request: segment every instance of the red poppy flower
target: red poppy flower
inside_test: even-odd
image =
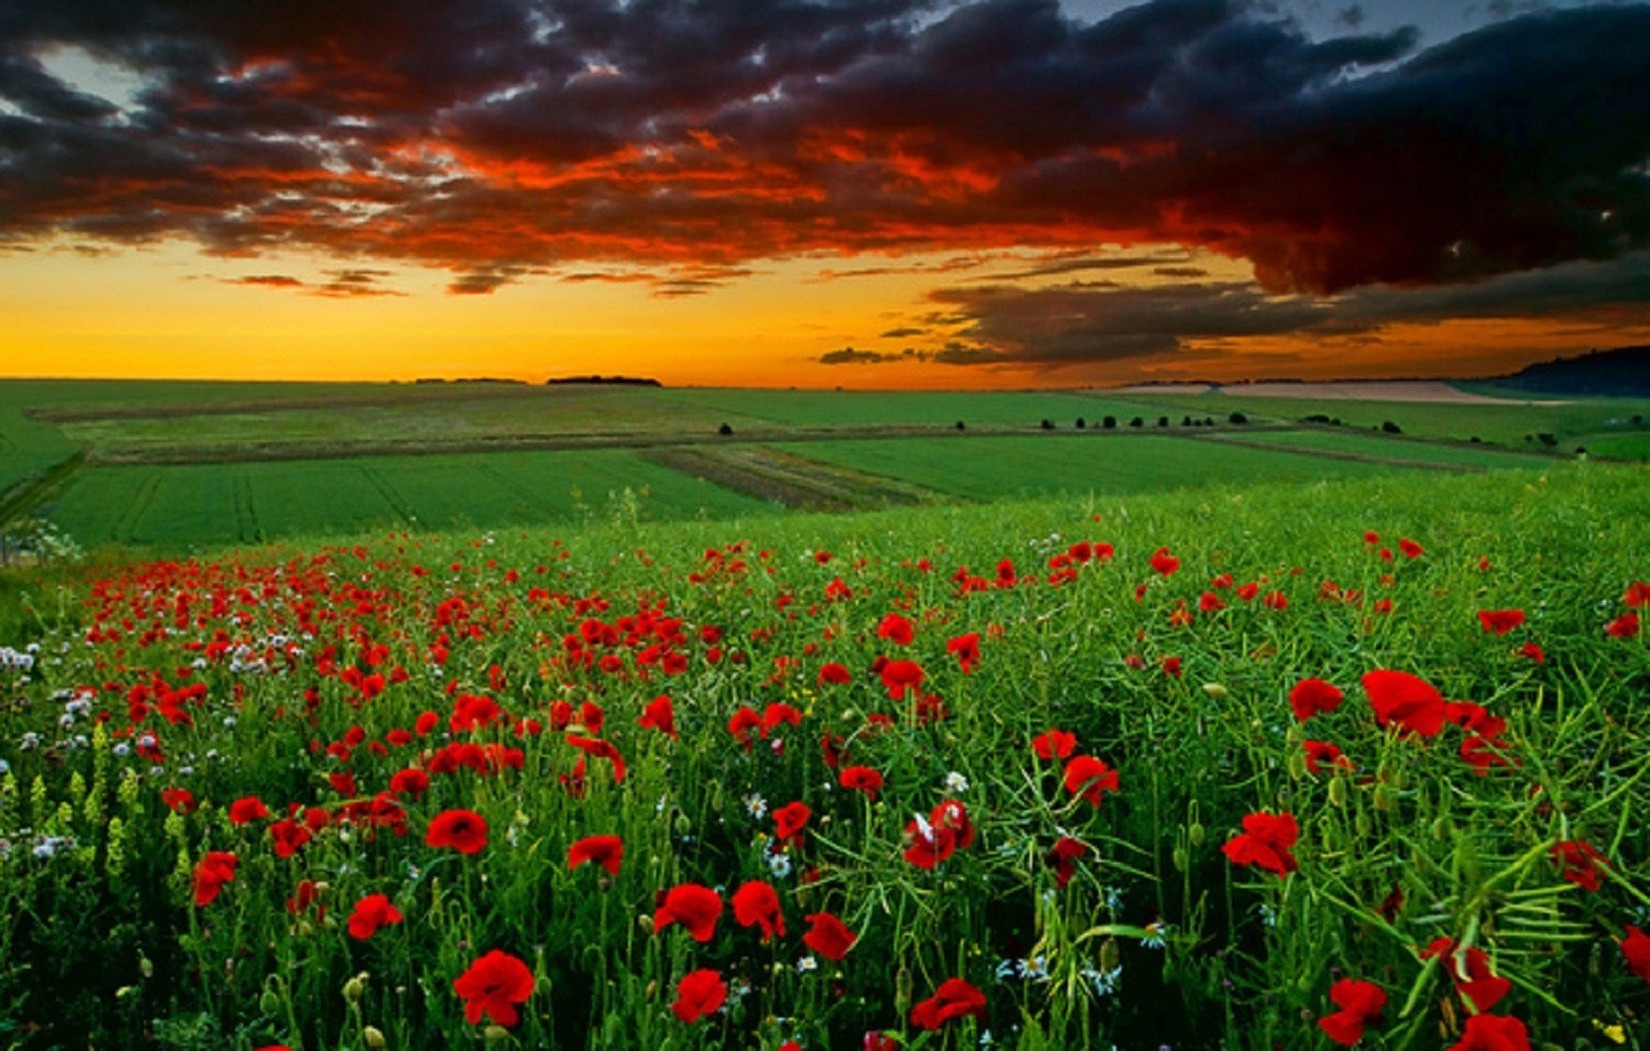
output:
[[[256,796],[248,796],[236,799],[230,804],[227,814],[229,821],[234,825],[244,825],[256,820],[268,818],[270,813],[266,805]]]
[[[669,890],[654,914],[654,934],[675,923],[681,923],[696,941],[703,943],[711,939],[723,908],[722,898],[709,888],[692,883],[677,885]]]
[[[381,893],[365,896],[357,902],[348,923],[348,934],[359,940],[367,940],[382,926],[400,923],[404,920],[403,914],[395,908],[387,896]]]
[[[1476,1014],[1468,1019],[1463,1031],[1461,1040],[1450,1047],[1449,1051],[1530,1051],[1527,1031],[1523,1023],[1517,1017]]]
[[[685,1023],[691,1023],[720,1009],[725,1002],[728,990],[718,971],[711,969],[700,969],[685,975],[678,984],[678,998],[672,1005],[672,1011],[679,1020]]]
[[[1118,773],[1102,760],[1093,756],[1081,755],[1069,760],[1064,769],[1064,784],[1068,792],[1097,807],[1105,791],[1120,792]]]
[[[479,1023],[484,1013],[494,1024],[506,1027],[514,1026],[520,1018],[515,1005],[526,1002],[532,994],[535,982],[532,973],[523,961],[508,953],[495,949],[474,961],[467,971],[453,981],[454,990],[465,1002],[465,1018],[471,1024]]]
[[[1607,624],[1605,629],[1607,634],[1614,638],[1622,639],[1636,637],[1640,630],[1640,621],[1637,612],[1627,612]]]
[[[839,662],[829,662],[820,667],[817,679],[818,685],[831,684],[845,684],[851,682],[852,676],[848,669]]]
[[[1628,924],[1626,928],[1626,935],[1619,944],[1630,970],[1646,983],[1650,983],[1650,937],[1636,926]]]
[[[1484,631],[1500,636],[1508,633],[1525,623],[1525,613],[1520,609],[1507,609],[1505,610],[1482,610],[1478,612],[1478,618]]]
[[[638,718],[637,725],[643,728],[652,728],[675,739],[680,739],[674,723],[674,710],[671,698],[666,695],[660,695],[647,705],[642,716]]]
[[[876,635],[881,638],[887,639],[897,645],[904,646],[911,644],[914,638],[914,627],[908,619],[896,613],[889,613],[883,617],[876,630]]]
[[[623,843],[621,837],[609,835],[583,837],[569,847],[568,862],[569,870],[575,869],[587,862],[594,862],[607,870],[611,876],[618,876],[623,854]]]
[[[1399,542],[1399,547],[1402,553],[1408,558],[1414,560],[1424,553],[1423,547],[1416,542],[1407,538],[1401,538]]]
[[[1166,577],[1177,572],[1180,566],[1180,559],[1172,555],[1168,547],[1161,547],[1155,551],[1149,560],[1150,567],[1161,575]]]
[[[606,759],[610,762],[613,781],[615,784],[622,783],[626,777],[627,767],[622,755],[614,744],[609,741],[568,733],[565,738],[567,743],[593,757]]]
[[[1650,606],[1650,583],[1642,581],[1633,581],[1627,587],[1622,600],[1628,607],[1637,608]]]
[[[1598,865],[1606,860],[1593,846],[1583,841],[1556,842],[1551,849],[1552,861],[1562,866],[1562,877],[1590,892],[1599,891],[1602,874]]]
[[[805,919],[811,926],[802,939],[807,946],[830,960],[841,962],[859,936],[849,930],[838,917],[830,913],[806,914]],[[1645,939],[1649,945],[1650,939]]]
[[[771,884],[761,881],[747,881],[737,890],[732,899],[735,921],[745,927],[760,926],[764,944],[776,934],[783,938],[785,931],[782,911],[777,893]]]
[[[840,782],[843,788],[862,791],[872,800],[876,799],[877,793],[884,785],[883,775],[873,768],[862,766],[848,766],[841,771]]]
[[[949,1021],[971,1015],[983,1023],[987,1019],[986,998],[980,990],[963,978],[951,978],[941,983],[932,997],[913,1006],[910,1017],[913,1025],[924,1030],[936,1030]]]
[[[1352,762],[1344,756],[1341,749],[1333,743],[1313,740],[1304,740],[1302,745],[1306,754],[1305,763],[1306,769],[1309,773],[1316,774],[1320,772],[1322,766],[1327,764],[1349,770],[1354,768]]]
[[[862,1051],[900,1051],[900,1042],[880,1031],[867,1031],[862,1038]]]
[[[925,673],[921,666],[913,661],[900,659],[886,662],[880,672],[880,678],[891,699],[899,700],[921,685],[925,677]]]
[[[775,838],[780,842],[790,842],[801,845],[804,829],[812,813],[811,808],[801,801],[796,801],[776,809],[773,813],[776,826]]]
[[[269,827],[274,852],[278,858],[289,858],[312,839],[312,833],[303,825],[291,819],[284,819],[273,823]]]
[[[1031,743],[1035,754],[1044,761],[1064,760],[1070,757],[1075,748],[1077,741],[1075,734],[1057,729],[1051,729],[1033,738]]]
[[[1336,710],[1345,698],[1343,692],[1332,684],[1317,678],[1306,678],[1297,683],[1290,691],[1289,702],[1298,721],[1304,723],[1318,713],[1330,713]]]
[[[751,731],[761,727],[761,716],[753,709],[748,706],[741,706],[729,720],[726,726],[729,732],[739,744],[749,749],[752,745]]]
[[[1523,643],[1518,652],[1538,665],[1543,664],[1545,660],[1545,654],[1543,648],[1534,641]]]
[[[1425,961],[1434,957],[1441,957],[1444,969],[1452,977],[1458,994],[1471,1001],[1477,1012],[1488,1011],[1512,989],[1510,980],[1493,975],[1487,955],[1475,945],[1458,954],[1456,942],[1447,937],[1439,937],[1420,952],[1419,959]]]
[[[1341,979],[1331,987],[1329,997],[1341,1009],[1319,1020],[1318,1025],[1333,1041],[1344,1046],[1354,1046],[1362,1037],[1365,1026],[1377,1020],[1387,999],[1385,992],[1376,984],[1358,979]]]
[[[951,638],[947,644],[947,652],[955,656],[958,660],[961,671],[965,674],[972,674],[977,667],[980,657],[980,634],[976,631]]]
[[[768,704],[764,711],[761,726],[761,734],[765,737],[782,724],[799,727],[803,718],[802,712],[790,704],[782,702]]]
[[[1420,678],[1404,672],[1387,670],[1376,670],[1365,674],[1361,680],[1376,715],[1378,724],[1383,727],[1396,723],[1423,737],[1434,737],[1441,731],[1445,714],[1445,703],[1438,690]]]
[[[479,813],[466,809],[449,809],[438,814],[428,825],[425,842],[432,847],[450,847],[464,854],[471,855],[478,853],[487,846],[488,828],[486,820]]]
[[[211,851],[201,858],[194,869],[192,880],[194,902],[197,907],[204,907],[216,899],[225,884],[234,880],[238,857],[232,852]]]
[[[1050,850],[1045,860],[1055,869],[1057,888],[1064,889],[1076,872],[1075,860],[1084,856],[1089,852],[1086,845],[1071,837],[1061,837]]]
[[[1295,816],[1286,812],[1275,815],[1259,812],[1246,815],[1242,821],[1244,832],[1223,844],[1222,850],[1233,864],[1258,866],[1284,878],[1299,867],[1290,850],[1299,838],[1299,826]]]
[[[165,788],[162,792],[163,803],[174,812],[185,814],[192,813],[196,808],[196,802],[192,794],[188,789],[179,787]]]

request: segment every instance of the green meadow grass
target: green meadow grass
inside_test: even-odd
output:
[[[1448,465],[1487,469],[1540,467],[1551,461],[1546,457],[1472,445],[1443,444],[1374,434],[1315,429],[1298,431],[1273,431],[1252,435],[1231,434],[1234,439],[1307,450],[1320,450],[1379,460]]]
[[[1479,475],[1389,473],[1352,480],[822,516],[330,537],[157,565],[97,566],[78,580],[55,571],[28,590],[41,618],[33,667],[1,671],[0,1028],[16,1047],[304,1048],[453,1047],[842,1048],[884,1031],[902,1048],[1320,1048],[1336,979],[1369,980],[1387,996],[1362,1045],[1390,1049],[1452,1046],[1473,1010],[1444,967],[1419,958],[1437,937],[1479,950],[1508,988],[1489,1013],[1519,1019],[1537,1048],[1641,1040],[1650,994],[1616,943],[1650,916],[1650,746],[1650,651],[1644,638],[1606,635],[1630,581],[1645,579],[1645,471],[1588,463]],[[1506,720],[1482,777],[1463,758],[1456,726],[1425,739],[1377,726],[1359,678],[1372,669],[1403,670]],[[731,896],[749,881],[775,888],[786,928],[767,940],[725,908],[703,942],[658,921],[659,894],[690,881]],[[405,833],[347,812],[449,744],[520,748],[521,770],[433,772],[427,793],[398,797]],[[509,1024],[468,1021],[453,979],[494,948],[522,961],[532,977]],[[564,787],[582,753],[559,732],[517,732],[517,719],[552,722],[555,702],[596,703],[628,773],[592,756],[577,795]],[[1251,814],[1285,812],[1299,824],[1288,876],[1234,863],[1223,852]],[[1056,727],[1119,774],[1097,806],[1076,798],[1030,741]],[[918,822],[947,799],[965,806],[974,835],[931,870],[905,858]],[[985,1014],[922,1030],[912,1011],[955,977],[981,990]],[[878,654],[919,661],[940,707],[891,699],[871,669]],[[486,845],[472,856],[425,842],[435,816],[462,806],[487,821]],[[671,1011],[684,976],[705,968],[727,985],[726,1005],[691,1023]],[[332,817],[289,858],[275,856],[269,827],[292,803]],[[1347,693],[1340,708],[1298,723],[1286,695],[1304,677],[1323,677]],[[134,686],[204,687],[177,723],[131,707]],[[841,787],[818,742],[823,737],[885,778],[877,799]],[[839,962],[801,940],[816,913],[836,914],[859,939]],[[1597,891],[1566,879],[1552,848],[1581,840],[1605,858]],[[570,845],[598,833],[624,842],[618,875],[567,864]],[[362,939],[345,929],[358,901],[383,893],[405,918]],[[453,728],[458,694],[486,694],[508,714],[492,726]],[[234,878],[198,904],[201,864],[211,851],[235,855]],[[779,848],[773,811],[794,800],[811,808],[801,840]],[[1340,745],[1353,769],[1305,771],[1303,738]],[[742,748],[727,726],[742,706],[758,716],[794,707]],[[1046,579],[1077,540],[1113,544],[1112,556]],[[643,705],[671,696],[679,738],[637,725]],[[1487,634],[1477,613],[1514,607],[1528,620],[1507,637]],[[1085,846],[1063,887],[1048,852],[1063,836]],[[980,632],[979,667],[966,673],[946,643]],[[403,668],[369,701],[345,677]],[[650,644],[688,658],[674,676],[641,658]],[[255,795],[272,815],[232,824],[229,804]],[[882,631],[890,612],[912,620],[909,647]],[[173,814],[161,796],[187,787],[199,809]],[[1417,558],[1380,556],[1403,537],[1422,545]],[[963,568],[1015,586],[961,587]],[[1181,560],[1171,576],[1148,565],[1165,546]],[[826,661],[849,669],[849,684],[819,682]],[[410,730],[422,711],[436,712],[428,737]],[[614,663],[569,660],[585,645]],[[165,757],[136,754],[146,731]],[[317,899],[288,909],[306,879]],[[643,627],[666,617],[671,644]]]

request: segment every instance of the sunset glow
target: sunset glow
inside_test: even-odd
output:
[[[351,379],[628,373],[672,384],[953,388],[1092,385],[1143,380],[1490,375],[1560,353],[1650,341],[1650,5],[1576,2],[1530,13],[1494,9],[1448,21],[1401,2],[1359,4],[1329,20],[1312,4],[1271,11],[1232,0],[736,3],[707,0],[422,2],[397,8],[315,3],[199,7],[156,0],[89,9],[37,0],[9,6],[0,28],[0,375]]]

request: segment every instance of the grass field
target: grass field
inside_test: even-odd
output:
[[[783,448],[819,460],[922,485],[939,492],[979,501],[1059,495],[1146,493],[1223,483],[1319,480],[1368,476],[1391,468],[1375,464],[1229,446],[1205,440],[1148,435],[985,437],[974,439],[908,439],[885,441],[787,443]]]
[[[1628,466],[1557,462],[1542,470],[1464,475],[1412,470],[1331,482],[824,515],[449,533],[414,528],[178,561],[15,570],[40,618],[0,609],[0,1033],[9,1047],[227,1051],[469,1047],[802,1049],[1330,1048],[1641,1047],[1650,1008],[1650,708],[1650,646],[1636,619],[1650,604],[1643,524],[1650,474]],[[1159,442],[1209,457],[1211,443],[1069,437],[1026,448],[1082,451]]]
[[[1388,436],[1338,430],[1313,429],[1297,431],[1269,431],[1259,435],[1230,435],[1232,439],[1310,451],[1327,451],[1371,460],[1458,466],[1485,469],[1538,467],[1550,461],[1542,456],[1474,445],[1445,444],[1416,440],[1404,440]]]

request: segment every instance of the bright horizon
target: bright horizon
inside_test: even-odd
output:
[[[922,389],[1051,388],[1197,380],[1472,378],[1650,337],[1650,4],[1571,1],[1541,12],[1372,1],[1331,12],[1303,0],[1270,13],[1228,0],[771,3],[760,12],[721,0],[571,6],[551,0],[429,3],[393,22],[369,12],[300,3],[275,19],[145,0],[93,15],[38,1],[0,21],[0,376],[349,381],[632,375],[678,386]]]

